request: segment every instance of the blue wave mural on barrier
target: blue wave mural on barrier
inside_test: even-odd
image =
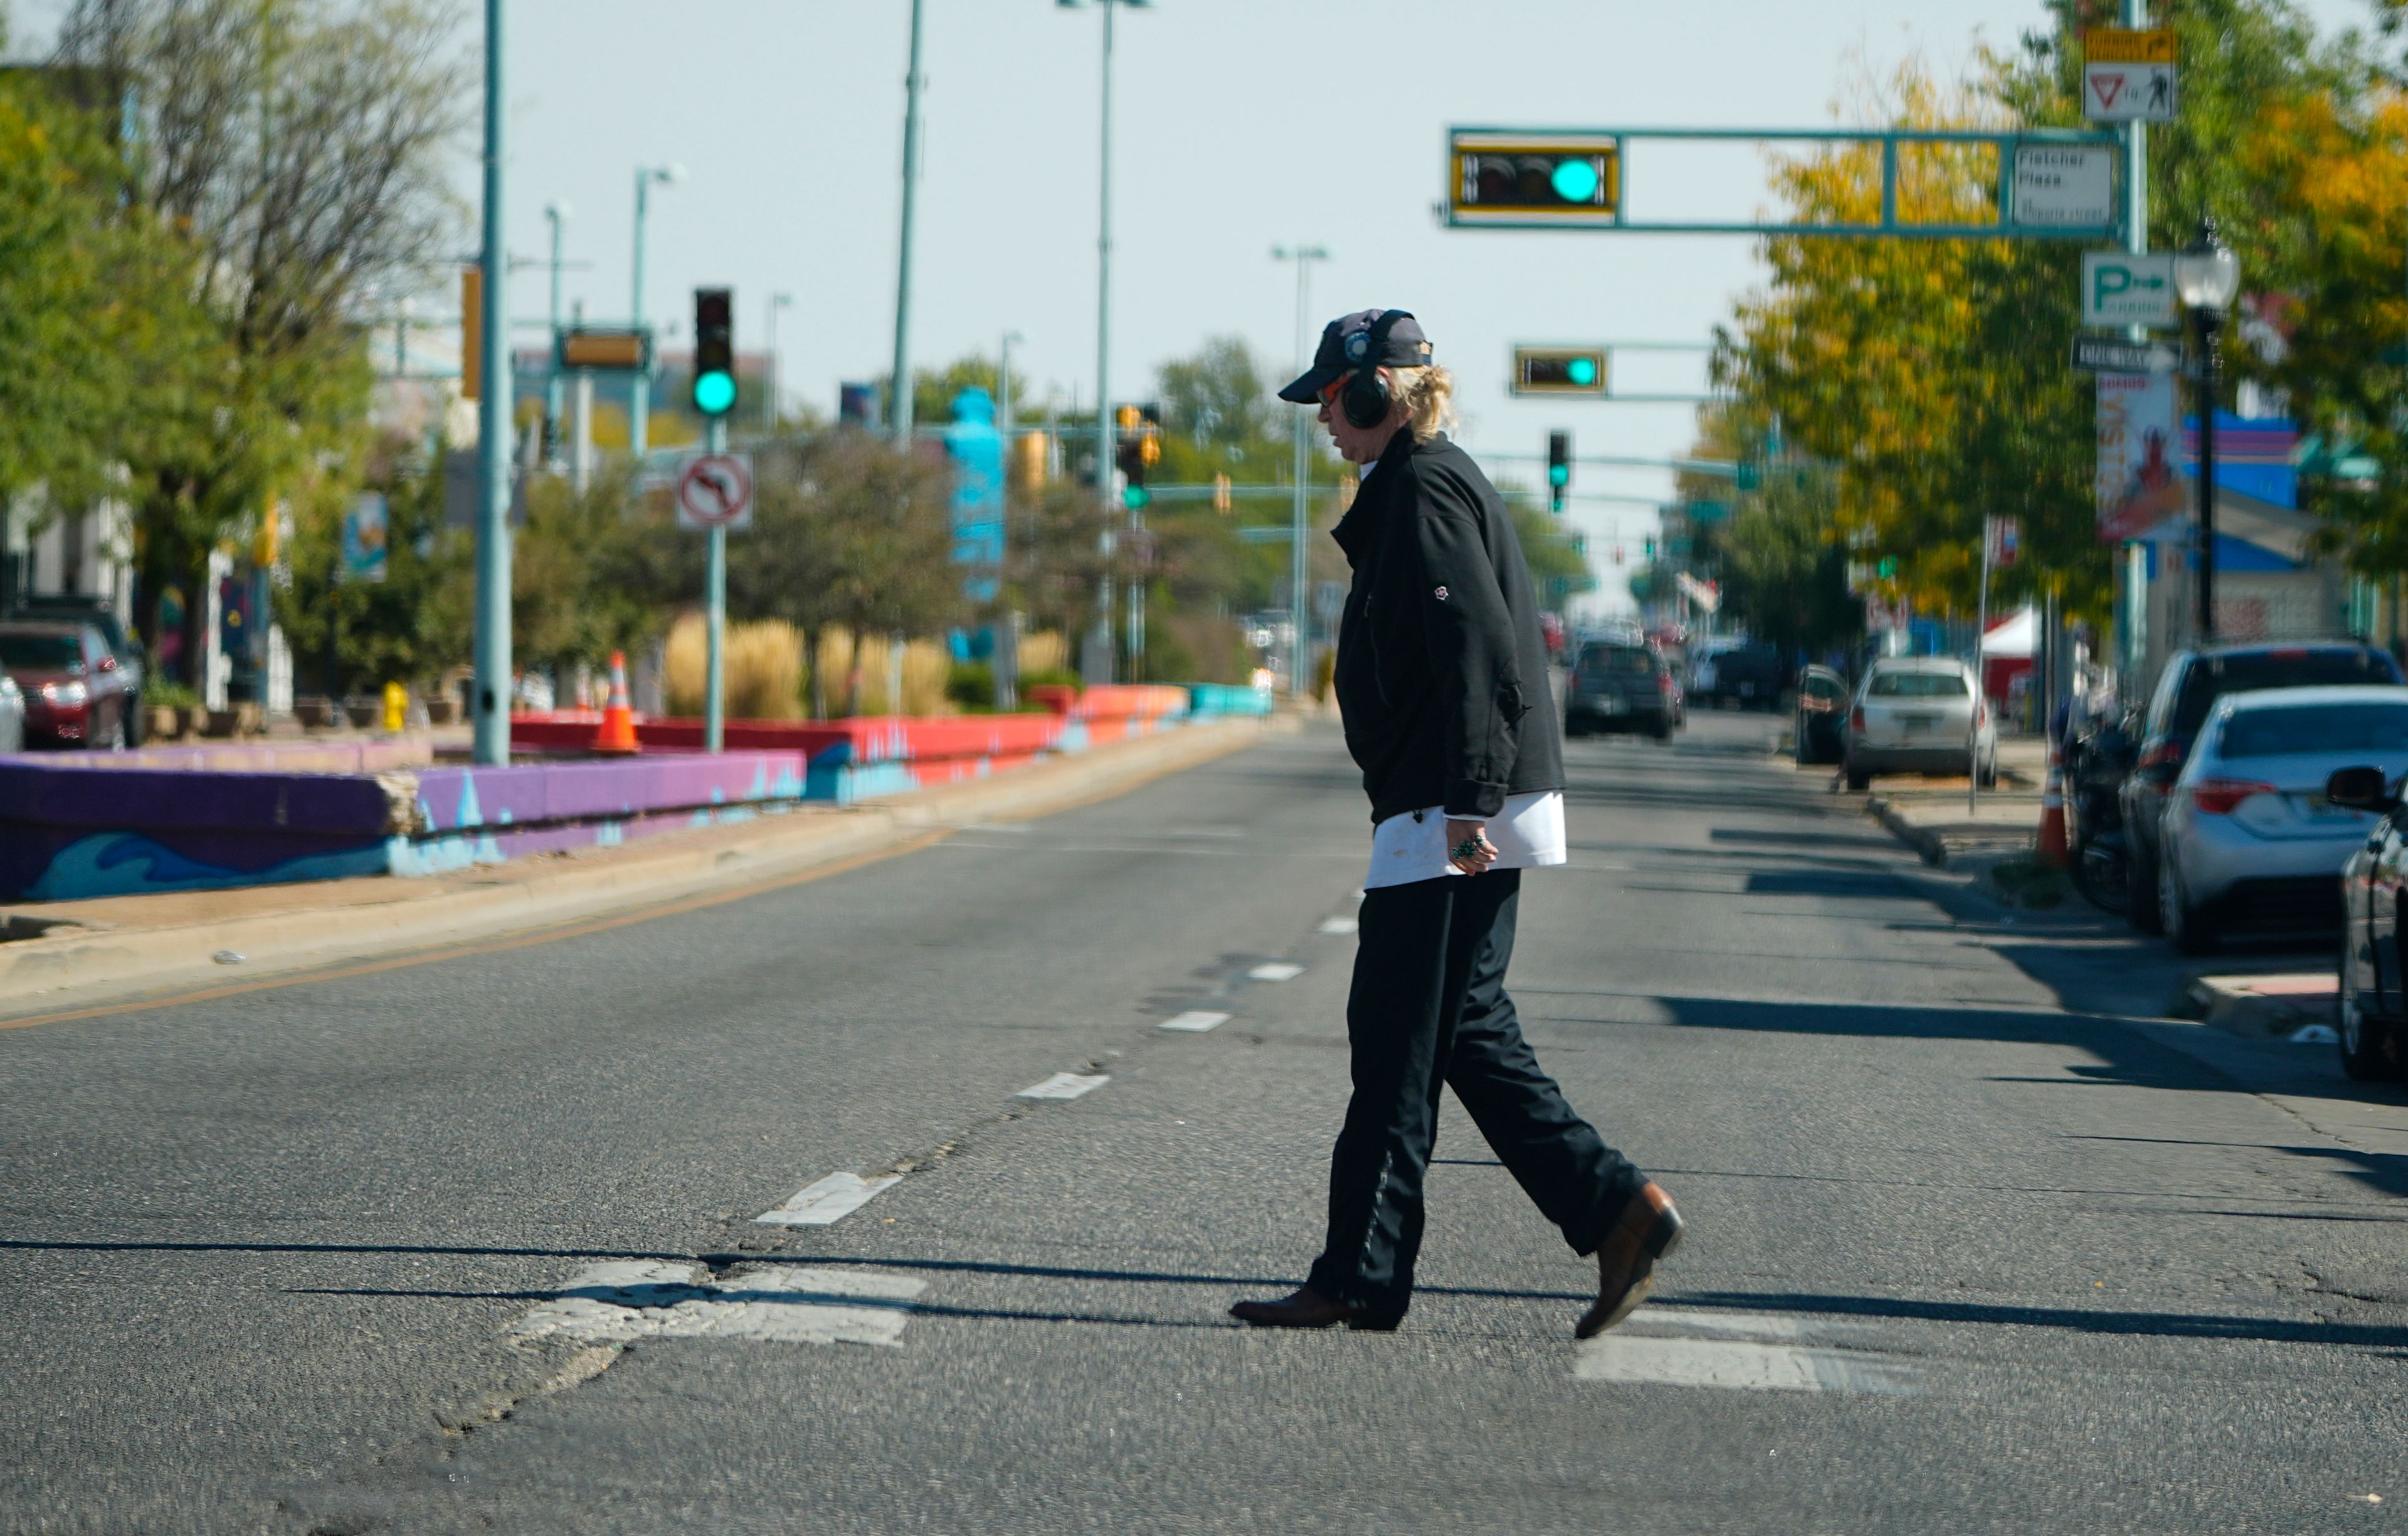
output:
[[[83,838],[58,852],[25,897],[36,900],[72,899],[345,878],[387,872],[387,852],[381,840],[346,851],[302,855],[261,868],[233,868],[198,862],[139,832],[105,832]]]

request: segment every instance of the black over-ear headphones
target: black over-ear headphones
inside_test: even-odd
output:
[[[1394,402],[1389,382],[1379,369],[1392,328],[1398,320],[1410,317],[1407,311],[1386,309],[1363,335],[1367,343],[1358,366],[1342,386],[1340,395],[1340,408],[1349,423],[1360,430],[1371,430],[1386,421]]]

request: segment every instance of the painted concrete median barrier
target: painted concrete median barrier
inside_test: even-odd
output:
[[[50,901],[387,874],[425,875],[575,847],[608,846],[650,833],[745,817],[801,800],[803,763],[798,753],[742,753],[639,760],[483,768],[430,768],[362,774],[93,769],[18,759],[0,764],[0,899]]]
[[[820,721],[728,721],[723,738],[728,750],[793,751],[804,758],[802,798],[840,804],[977,779],[1027,764],[1044,754],[1079,751],[1089,743],[1085,725],[1059,714],[1035,712],[928,717],[878,716]],[[573,754],[589,750],[602,721],[598,711],[513,715],[512,744],[523,750]],[[704,723],[690,717],[661,717],[634,723],[639,750],[646,754],[699,754],[703,749]]]

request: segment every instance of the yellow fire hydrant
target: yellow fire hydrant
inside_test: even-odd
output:
[[[407,725],[408,696],[404,685],[396,682],[388,682],[382,687],[382,727],[385,732],[396,734],[403,731]]]

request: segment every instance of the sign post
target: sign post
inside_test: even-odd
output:
[[[2013,566],[2019,552],[2020,528],[2018,520],[2011,516],[1988,515],[1985,519],[1973,668],[1973,699],[1970,719],[1968,817],[1977,811],[1981,767],[1979,746],[1981,727],[1987,707],[1985,658],[1991,575],[1995,566]]]
[[[725,452],[726,426],[724,414],[709,420],[706,452],[687,461],[675,484],[680,525],[706,529],[709,537],[706,581],[707,637],[705,751],[715,754],[724,750],[724,673],[727,529],[751,527],[753,482],[750,456]]]

